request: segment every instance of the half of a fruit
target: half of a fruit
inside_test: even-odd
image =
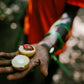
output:
[[[27,44],[25,44],[20,46],[19,45],[19,50],[20,54],[25,55],[29,57],[30,57],[34,55],[36,51],[35,47]]]
[[[28,68],[29,64],[30,64],[30,60],[27,56],[23,55],[18,55],[14,57],[11,62],[13,67],[17,70],[26,70],[24,69]]]

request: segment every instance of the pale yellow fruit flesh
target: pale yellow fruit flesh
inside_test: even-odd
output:
[[[24,70],[29,66],[30,62],[30,60],[27,56],[23,55],[18,55],[14,57],[11,62],[13,67],[17,70]]]
[[[25,50],[22,45],[19,47],[19,50],[20,54],[25,55],[29,57],[33,56],[35,54],[36,50],[34,46],[31,46],[35,49],[30,51],[31,50]]]

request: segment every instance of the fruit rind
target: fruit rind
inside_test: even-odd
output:
[[[30,51],[32,50],[28,50],[28,51],[24,49],[22,45],[20,47],[19,45],[19,50],[20,54],[25,55],[29,57],[33,56],[35,54],[36,50],[34,46],[33,45],[34,50]]]
[[[13,68],[15,68],[17,70],[26,70],[24,69],[28,68],[29,64],[30,64],[30,60],[27,56],[23,55],[18,55],[14,57],[11,62]]]

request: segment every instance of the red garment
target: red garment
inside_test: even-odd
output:
[[[73,5],[77,6],[82,7],[84,8],[84,0],[67,0],[67,3]]]
[[[42,40],[44,34],[47,33],[52,24],[58,19],[59,19],[62,14],[66,1],[67,1],[67,3],[78,6],[84,7],[84,0],[27,0],[29,1],[28,4],[27,13],[25,17],[24,24],[24,32],[27,36],[28,34],[28,42],[32,44],[32,43],[36,43]],[[65,48],[64,47],[62,51],[64,51]],[[59,52],[61,52],[60,50]]]
[[[40,41],[41,40],[42,40],[44,34],[47,33],[52,24],[60,17],[64,8],[65,2],[65,0],[29,0],[28,4],[29,8],[27,10],[27,15],[25,17],[24,26],[24,30],[25,34],[29,35],[28,36],[28,40],[29,38],[28,42],[31,43],[36,43]]]

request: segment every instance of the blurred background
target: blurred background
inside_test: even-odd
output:
[[[68,40],[67,47],[66,51],[64,53],[60,54],[59,58],[60,62],[64,64],[70,71],[71,72],[73,77],[68,77],[66,73],[59,67],[55,74],[53,75],[52,79],[51,84],[84,84],[84,8],[80,8],[76,17],[75,18],[73,25],[73,28],[72,37]],[[23,28],[24,19],[26,8],[28,4],[27,5],[27,0],[0,0],[0,52],[2,51],[7,52],[11,52],[16,51],[18,47],[17,45],[22,44],[23,42],[24,37]],[[31,84],[35,84],[31,82],[29,83],[28,82],[26,77],[23,79],[15,81],[9,81],[6,79],[6,75],[0,75],[0,84],[24,84],[24,81],[29,84]],[[35,78],[34,80],[32,76],[32,82],[33,80],[40,81],[42,79],[43,81],[43,77],[41,75],[37,74],[38,77],[35,76],[36,80]],[[42,83],[34,82],[37,84],[41,84]]]
[[[0,0],[0,36],[1,40],[0,41],[0,45],[3,45],[1,49],[0,47],[0,51],[4,51],[2,50],[10,52],[13,51],[17,50],[14,48],[16,48],[16,44],[19,44],[16,42],[20,42],[21,39],[23,35],[23,26],[25,13],[26,9],[28,4],[27,5],[27,0]],[[11,47],[11,48],[8,47],[12,46]],[[17,41],[18,40],[20,41]]]

